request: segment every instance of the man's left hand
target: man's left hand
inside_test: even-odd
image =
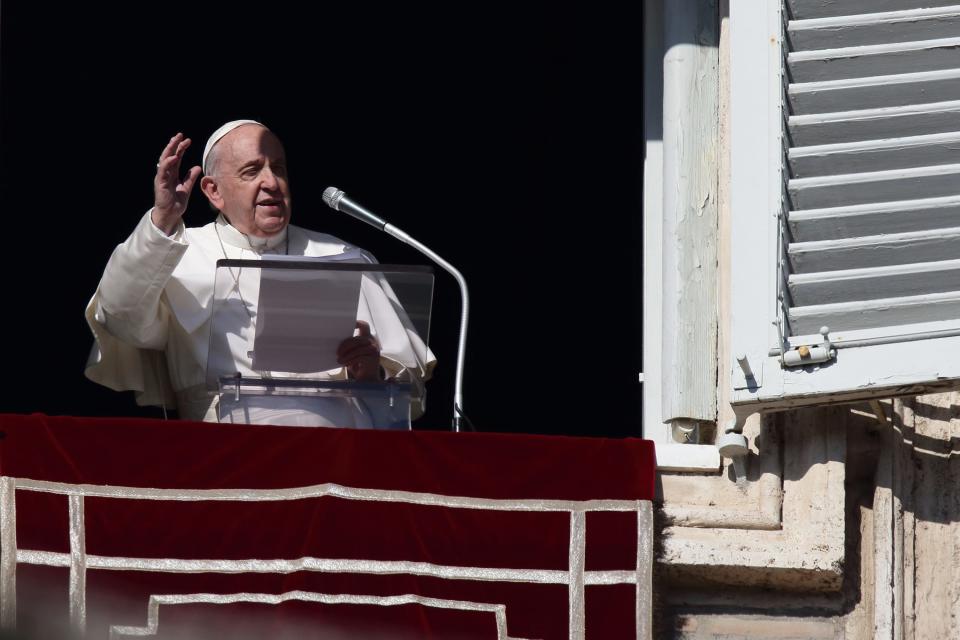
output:
[[[371,335],[369,324],[364,321],[357,321],[356,325],[359,330],[359,335],[344,340],[337,349],[337,355],[338,363],[346,367],[351,378],[362,382],[376,382],[381,380],[380,363],[380,342]]]

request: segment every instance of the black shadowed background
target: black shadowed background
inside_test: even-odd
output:
[[[640,436],[640,421],[642,77],[640,6],[605,11],[556,3],[521,10],[484,3],[431,8],[360,3],[308,8],[298,3],[260,3],[256,8],[119,4],[113,7],[4,2],[0,7],[0,145],[4,266],[4,375],[0,412],[160,416],[159,409],[136,407],[131,393],[116,393],[87,381],[82,373],[92,339],[82,314],[110,253],[151,205],[154,162],[170,136],[180,130],[195,140],[186,162],[198,165],[204,142],[213,129],[229,119],[252,118],[264,122],[283,139],[288,154],[296,224],[329,233],[369,249],[384,263],[422,264],[430,261],[411,248],[322,204],[321,191],[330,184],[423,242],[460,269],[470,286],[472,308],[464,384],[464,407],[476,430],[610,436]],[[448,429],[450,425],[460,298],[454,279],[437,267],[431,345],[441,361],[428,388],[428,410],[415,429]],[[185,221],[192,226],[204,225],[213,215],[196,189]]]

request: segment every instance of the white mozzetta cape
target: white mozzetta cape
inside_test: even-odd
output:
[[[264,255],[284,253],[313,257],[337,256],[357,249],[334,237],[289,225],[285,231],[272,238],[247,238],[221,218],[200,228],[181,228],[169,237],[153,225],[148,211],[129,238],[115,249],[108,263],[98,288],[87,307],[86,317],[95,339],[85,372],[88,378],[117,391],[134,390],[139,405],[179,406],[181,417],[191,419],[209,419],[213,398],[205,389],[211,312],[217,259],[259,259]],[[378,286],[362,287],[358,319],[367,321],[381,344],[381,364],[389,375],[411,382],[418,400],[422,398],[423,382],[430,376],[436,360],[403,313],[398,314],[394,305]],[[256,301],[257,275],[249,270],[238,275],[238,283],[247,298]],[[237,371],[251,371],[251,363],[246,353],[237,352],[233,354]],[[344,368],[326,373],[329,377],[346,378]],[[419,400],[412,409],[414,418],[423,412]]]

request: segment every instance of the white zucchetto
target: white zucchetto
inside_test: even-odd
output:
[[[243,125],[250,124],[255,124],[267,128],[263,124],[254,120],[242,119],[228,122],[219,127],[208,139],[205,146],[202,157],[202,166],[204,175],[209,174],[207,160],[210,152],[217,142],[230,132],[235,129]]]

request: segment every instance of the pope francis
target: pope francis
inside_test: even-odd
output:
[[[258,121],[237,119],[215,130],[205,145],[200,165],[181,172],[182,159],[192,140],[179,133],[172,137],[158,158],[154,180],[154,203],[126,241],[116,247],[107,264],[98,287],[86,309],[86,317],[95,339],[85,373],[90,379],[115,390],[133,390],[139,403],[177,409],[182,419],[217,421],[217,395],[206,388],[206,375],[216,263],[218,259],[253,259],[280,254],[334,258],[352,253],[373,261],[369,254],[334,237],[291,225],[291,199],[284,148],[277,136]],[[358,316],[358,335],[346,336],[336,353],[341,368],[321,373],[325,378],[373,381],[388,377],[410,382],[414,391],[413,418],[422,412],[423,382],[429,378],[436,360],[405,317],[379,287],[362,287]],[[321,411],[293,406],[266,408],[276,414],[264,421],[313,426],[370,427],[368,419],[350,406],[332,401]],[[200,228],[185,228],[182,218],[197,179],[201,191],[218,214],[214,221]],[[251,370],[248,352],[241,350],[231,354],[236,370]],[[248,331],[252,332],[256,308],[252,306]],[[241,298],[244,283],[235,275]]]

